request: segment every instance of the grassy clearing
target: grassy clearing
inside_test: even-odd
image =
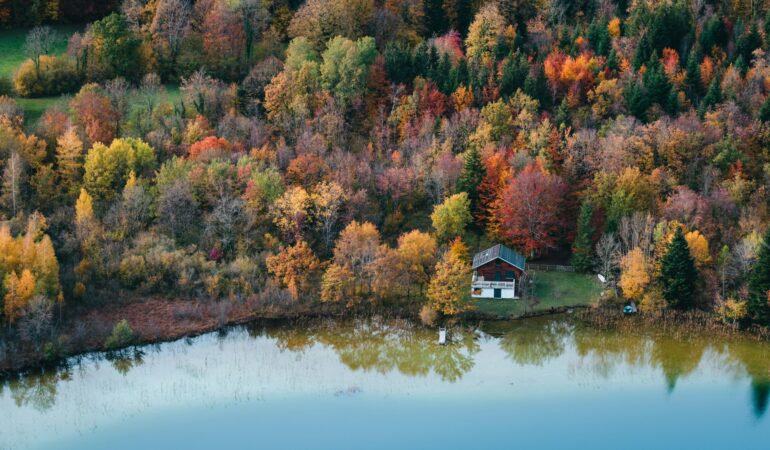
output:
[[[56,97],[26,98],[16,97],[15,100],[18,105],[24,110],[25,116],[25,123],[29,126],[34,126],[37,121],[44,112],[49,108],[53,106],[58,106],[66,110],[67,104],[71,96],[54,96]]]
[[[16,70],[27,58],[24,52],[24,45],[29,29],[20,29],[0,30],[0,66],[0,76],[12,78],[13,74]],[[79,26],[67,25],[60,25],[51,27],[56,31],[58,39],[54,46],[53,54],[61,54],[66,50],[68,39],[74,33],[83,29]]]
[[[593,303],[599,298],[602,288],[595,275],[564,272],[539,272],[531,272],[535,282],[534,293],[538,303],[534,305],[528,305],[522,300],[512,300],[476,299],[471,302],[477,311],[502,317],[514,317],[538,311],[543,311],[553,308],[569,306],[588,305]]]

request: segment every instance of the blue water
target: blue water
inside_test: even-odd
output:
[[[576,327],[565,319],[541,319],[479,331],[454,329],[451,346],[436,346],[434,332],[400,322],[330,322],[308,326],[258,326],[152,347],[113,361],[97,355],[74,362],[67,370],[6,383],[0,395],[0,448],[71,449],[177,449],[245,448],[266,449],[471,449],[552,448],[605,449],[684,449],[769,448],[770,422],[765,416],[770,361],[767,344],[745,340],[722,341],[703,337],[683,342],[664,335],[627,336]]]

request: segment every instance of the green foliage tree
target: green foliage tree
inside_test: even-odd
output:
[[[661,261],[661,271],[659,279],[664,298],[671,307],[678,309],[691,309],[694,305],[697,276],[697,270],[686,240],[681,228],[678,228]]]
[[[759,249],[756,262],[754,264],[749,280],[749,294],[747,306],[748,316],[753,322],[765,325],[770,324],[770,228],[765,236]]]
[[[573,243],[571,263],[579,272],[589,272],[594,268],[595,262],[593,239],[594,228],[592,223],[593,215],[593,207],[590,201],[584,201],[581,206],[580,212],[578,217],[577,232],[575,240]]]
[[[105,340],[104,347],[109,350],[119,349],[127,346],[134,342],[135,337],[135,333],[125,318],[115,324],[110,336]]]
[[[470,202],[471,213],[475,215],[479,208],[479,187],[484,178],[485,170],[481,157],[480,151],[473,145],[466,153],[463,168],[457,186],[458,191],[467,193],[468,199]]]
[[[139,59],[139,48],[140,42],[133,34],[125,17],[118,13],[113,13],[108,16],[93,23],[92,30],[97,57],[107,70],[105,77],[109,78],[120,76],[132,80],[139,79],[141,67],[138,63]]]
[[[472,220],[470,209],[470,201],[466,192],[460,192],[445,199],[443,203],[434,207],[431,218],[438,240],[447,240],[462,235],[465,228]]]
[[[155,154],[153,148],[139,139],[127,138],[125,139],[115,139],[108,147],[100,143],[95,144],[86,155],[84,166],[84,185],[97,203],[113,200],[122,190],[131,173],[140,174],[151,174],[151,170],[155,167]]]

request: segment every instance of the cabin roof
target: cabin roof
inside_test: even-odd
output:
[[[500,259],[518,268],[523,271],[525,270],[525,260],[524,256],[502,244],[498,244],[474,255],[472,267],[475,269],[488,263],[496,259]]]

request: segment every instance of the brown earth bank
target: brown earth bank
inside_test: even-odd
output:
[[[105,342],[117,322],[126,320],[135,334],[130,345],[138,345],[165,342],[215,331],[227,326],[247,323],[259,319],[291,319],[360,314],[362,311],[350,311],[341,306],[316,302],[299,302],[288,304],[257,304],[253,301],[238,302],[224,301],[202,301],[179,299],[150,298],[129,300],[116,304],[81,306],[67,311],[56,327],[56,351],[53,355],[40,347],[9,340],[0,351],[0,375],[59,362],[62,358],[88,352],[106,350]],[[391,314],[405,313],[399,309],[394,309]]]

